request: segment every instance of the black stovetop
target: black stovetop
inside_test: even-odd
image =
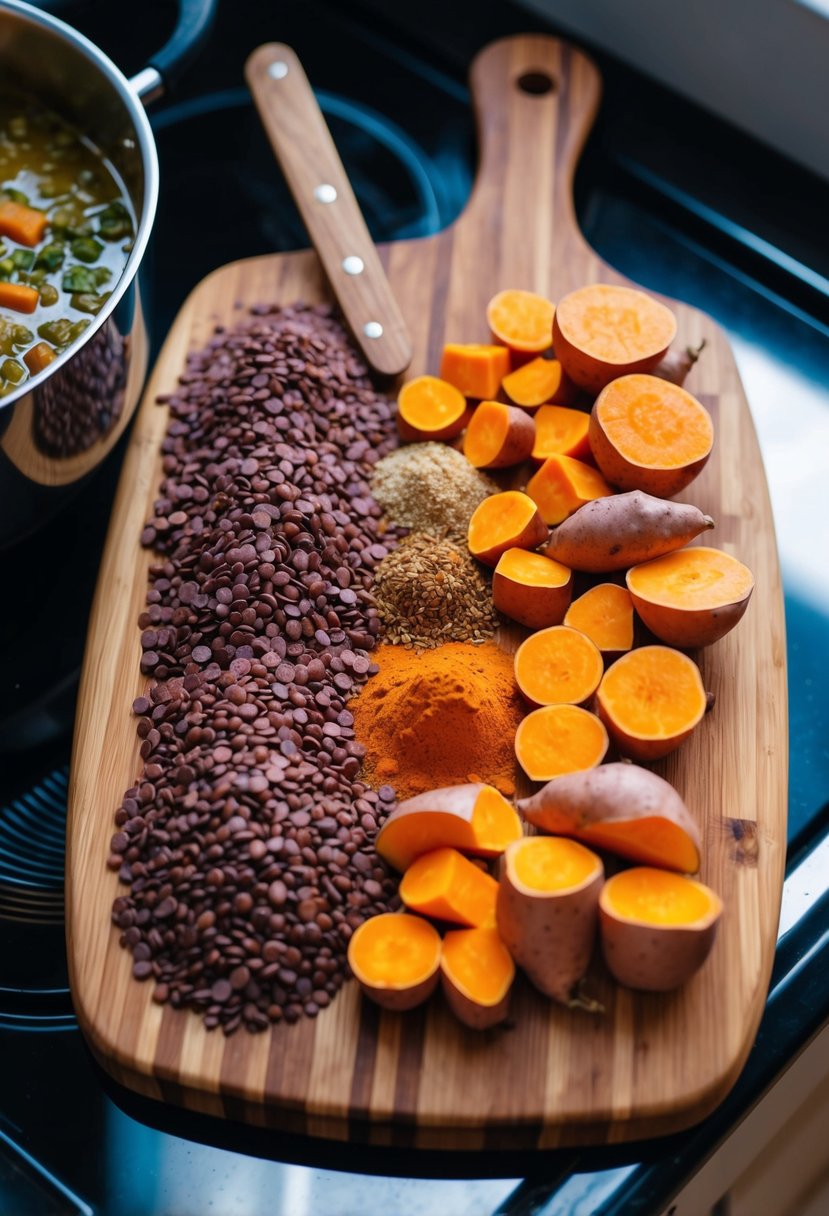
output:
[[[821,946],[807,968],[796,965],[827,926],[823,888],[801,900],[798,867],[824,838],[829,810],[829,709],[816,678],[829,654],[829,582],[817,554],[828,552],[829,526],[818,504],[829,467],[829,312],[823,290],[829,267],[822,227],[829,187],[601,54],[604,106],[576,180],[579,220],[592,246],[633,280],[706,310],[728,330],[756,419],[774,503],[786,594],[791,727],[790,870],[783,910],[788,930],[780,945],[766,1017],[745,1073],[724,1106],[696,1130],[664,1141],[581,1153],[444,1155],[350,1148],[264,1133],[162,1107],[116,1088],[93,1063],[77,1029],[67,988],[61,902],[66,783],[75,693],[95,575],[124,443],[67,510],[36,539],[5,555],[0,618],[0,1211],[22,1216],[74,1211],[141,1216],[159,1213],[358,1213],[373,1205],[391,1213],[649,1212],[661,1207],[829,1013],[829,977]],[[422,3],[399,12],[380,4],[311,0],[290,7],[248,0],[243,11],[225,0],[209,44],[178,90],[151,111],[161,161],[162,202],[144,278],[154,351],[190,288],[211,269],[236,258],[308,243],[242,83],[242,64],[261,41],[282,40],[294,45],[318,94],[375,240],[388,240],[437,231],[459,214],[474,171],[474,131],[464,81],[472,54],[495,36],[543,27],[518,7]],[[163,42],[171,20],[170,4],[144,2],[138,28],[126,31],[120,5],[64,0],[59,13],[100,43],[129,75]],[[233,195],[233,221],[211,201]],[[766,183],[786,181],[778,197]]]

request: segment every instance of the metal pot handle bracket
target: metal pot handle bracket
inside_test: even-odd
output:
[[[209,35],[217,12],[218,0],[178,0],[178,19],[170,39],[160,50],[153,55],[149,64],[129,80],[130,87],[146,106],[171,87],[196,56]]]

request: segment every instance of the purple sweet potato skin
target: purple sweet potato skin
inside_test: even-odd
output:
[[[656,926],[632,923],[615,917],[602,907],[600,911],[600,932],[603,955],[609,970],[618,983],[637,990],[657,992],[670,991],[684,984],[704,963],[714,943],[719,920],[702,927]]]
[[[447,972],[442,972],[442,989],[447,1002],[455,1017],[465,1025],[474,1030],[486,1030],[504,1021],[509,1014],[509,989],[500,1001],[492,1005],[483,1005],[467,997],[459,988],[455,986]]]

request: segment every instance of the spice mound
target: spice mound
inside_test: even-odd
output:
[[[452,642],[433,650],[415,651],[388,645],[380,646],[373,656],[380,670],[350,703],[356,733],[366,744],[365,772],[376,784],[389,783],[401,799],[430,789],[473,781],[491,783],[508,796],[514,792],[515,762],[513,747],[514,733],[524,713],[515,685],[512,658],[491,641],[478,644]]]
[[[382,458],[375,467],[372,482],[373,496],[385,510],[391,523],[435,534],[456,536],[465,540],[469,520],[476,507],[499,488],[492,480],[472,467],[463,454],[444,443],[424,442],[402,447]]]
[[[467,551],[448,539],[440,539],[425,533],[412,533],[380,563],[376,571],[374,588],[375,600],[387,643],[431,647],[450,641],[478,641],[491,636],[499,623],[488,582]]]
[[[395,535],[380,537],[381,510],[370,495],[372,461],[396,443],[391,404],[373,389],[366,369],[328,309],[296,307],[279,311],[262,308],[252,322],[216,333],[207,349],[193,353],[170,403],[170,420],[163,446],[163,480],[141,540],[157,552],[141,617],[142,670],[151,683],[134,704],[143,768],[116,812],[109,864],[126,887],[113,903],[112,917],[132,955],[134,978],[152,981],[154,1001],[197,1010],[208,1028],[259,1030],[320,1012],[347,976],[347,946],[352,932],[365,918],[396,906],[395,885],[376,856],[373,841],[394,793],[371,791],[359,775],[363,748],[355,736],[348,696],[373,673],[371,654],[381,626],[372,597],[373,573]]]

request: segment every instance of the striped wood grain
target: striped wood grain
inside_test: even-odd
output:
[[[149,985],[135,982],[108,915],[119,884],[105,866],[113,812],[140,768],[131,700],[143,690],[137,617],[143,605],[149,556],[138,544],[160,477],[159,446],[167,419],[154,397],[173,388],[188,348],[202,346],[215,326],[240,319],[237,302],[319,300],[328,295],[316,256],[308,252],[253,259],[221,268],[195,288],[173,326],[145,395],[117,495],[91,620],[74,744],[68,836],[68,944],[73,994],[82,1027],[101,1062],[123,1084],[198,1110],[319,1135],[388,1144],[446,1148],[544,1147],[625,1140],[675,1131],[701,1118],[722,1099],[740,1072],[760,1020],[772,962],[785,854],[787,791],[787,738],[784,622],[773,522],[756,436],[731,352],[717,325],[698,312],[678,304],[679,344],[708,343],[687,384],[713,413],[717,439],[712,459],[693,488],[693,501],[718,520],[712,542],[740,556],[757,576],[753,601],[738,629],[698,656],[706,684],[716,695],[716,706],[687,743],[659,766],[699,817],[704,840],[702,878],[723,896],[726,912],[709,962],[685,988],[671,995],[636,995],[614,987],[596,962],[590,989],[606,1003],[603,1018],[556,1008],[520,982],[515,995],[513,1028],[474,1034],[455,1022],[439,999],[401,1018],[364,1003],[352,983],[320,1017],[258,1035],[206,1033],[198,1016],[152,1005]],[[411,374],[436,370],[443,341],[486,341],[485,305],[504,286],[535,289],[554,298],[588,281],[621,279],[588,248],[574,223],[572,174],[599,100],[600,80],[587,57],[550,37],[529,36],[501,41],[482,51],[471,71],[481,150],[480,171],[466,211],[450,229],[436,236],[386,247],[380,252],[415,346]],[[548,73],[557,87],[544,95],[527,94],[515,82],[527,71]]]

